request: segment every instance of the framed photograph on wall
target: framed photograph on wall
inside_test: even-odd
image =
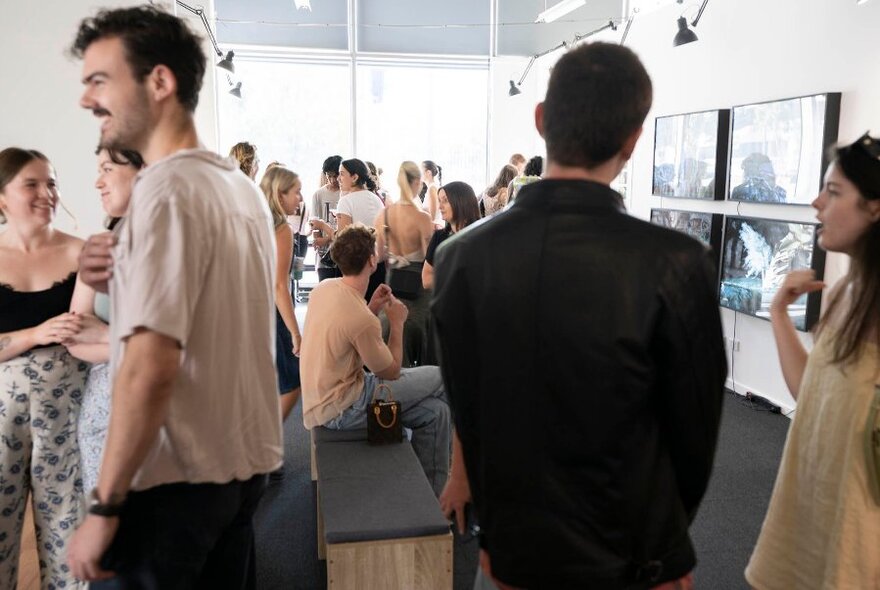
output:
[[[716,254],[720,254],[723,229],[723,215],[710,213],[670,209],[656,209],[651,209],[651,223],[679,231],[697,239],[713,249]]]
[[[776,101],[734,107],[732,111],[731,140],[729,174],[730,200],[766,203],[809,205],[819,192],[823,175],[828,164],[827,153],[829,147],[837,141],[840,110],[840,93],[827,93]]]
[[[725,194],[726,168],[728,158],[729,110],[725,109],[659,117],[655,121],[655,131],[653,177],[653,194],[657,196],[711,200],[723,199]]]
[[[824,274],[825,252],[817,246],[817,224],[736,216],[725,216],[720,288],[720,305],[736,311],[769,320],[771,303],[786,274],[794,270],[813,268],[818,279],[822,279]],[[789,313],[796,328],[802,331],[808,331],[819,317],[821,292],[815,292],[801,297],[789,307]]]

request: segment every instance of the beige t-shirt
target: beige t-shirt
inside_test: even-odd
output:
[[[125,356],[125,341],[139,326],[175,339],[182,345],[181,369],[173,385],[169,411],[157,437],[133,481],[135,491],[173,482],[224,483],[275,470],[281,465],[283,447],[275,368],[275,316],[273,282],[275,263],[274,233],[267,204],[254,184],[237,170],[237,163],[202,149],[182,150],[148,167],[137,176],[128,214],[117,230],[119,242],[114,251],[114,272],[111,284],[111,375],[115,374]]]
[[[353,404],[362,393],[364,385],[364,364],[372,371],[381,371],[389,367],[394,360],[391,352],[382,340],[379,320],[368,308],[362,294],[339,279],[329,279],[322,282],[311,292],[303,334],[301,354],[301,374],[304,425],[308,429],[322,425],[341,414]]]

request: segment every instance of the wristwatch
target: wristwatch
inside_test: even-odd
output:
[[[101,501],[97,488],[93,488],[90,493],[89,498],[89,502],[88,513],[91,514],[104,517],[115,517],[120,515],[125,503],[125,494],[111,494],[106,502]]]

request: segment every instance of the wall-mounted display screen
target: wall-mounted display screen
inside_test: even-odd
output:
[[[809,205],[819,192],[824,171],[827,166],[827,149],[837,140],[840,105],[840,93],[831,93],[734,107],[732,113],[732,129],[731,133],[729,195],[729,200],[771,203]]]
[[[655,120],[655,130],[653,182],[653,194],[659,196],[712,200],[724,198],[728,147],[729,109],[659,117]]]
[[[651,223],[680,231],[697,239],[713,249],[714,253],[719,253],[723,228],[723,215],[710,213],[668,209],[651,209]]]
[[[725,217],[719,304],[723,307],[769,320],[771,303],[786,274],[794,270],[813,268],[818,279],[823,278],[825,254],[817,245],[816,224],[734,216]],[[788,308],[796,329],[805,331],[810,329],[819,316],[821,291],[801,297]]]

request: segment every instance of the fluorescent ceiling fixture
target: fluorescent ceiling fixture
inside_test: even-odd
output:
[[[568,14],[574,10],[586,4],[586,0],[564,0],[540,13],[535,21],[537,23],[550,23]]]
[[[294,3],[297,10],[301,9],[305,9],[309,11],[311,11],[310,0],[294,0]]]
[[[865,4],[870,0],[857,0],[857,5],[860,5]]]

